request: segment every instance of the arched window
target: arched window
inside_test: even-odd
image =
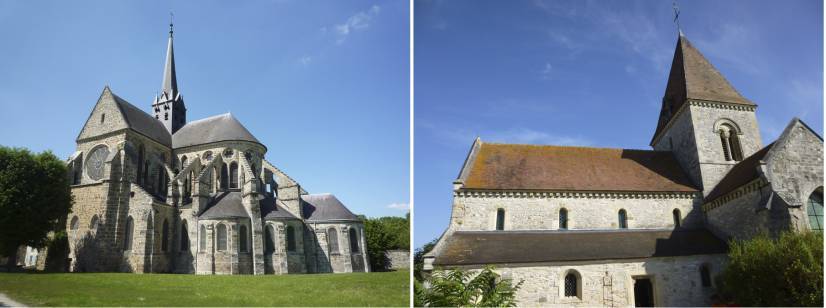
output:
[[[674,224],[675,228],[680,228],[681,226],[681,214],[679,209],[674,209],[672,213],[673,217]]]
[[[156,190],[157,194],[161,195],[165,195],[165,189],[166,185],[165,176],[165,171],[163,167],[164,166],[158,166],[157,183],[157,188]]]
[[[145,160],[145,149],[144,145],[140,144],[139,146],[138,153],[138,159],[136,163],[137,171],[137,175],[136,179],[140,185],[141,183],[142,185],[143,177],[143,165],[142,165]]]
[[[563,229],[563,230],[568,228],[568,213],[567,209],[563,208],[559,210],[559,229]]]
[[[238,188],[238,165],[235,161],[230,164],[229,170],[230,184],[230,188]]]
[[[293,226],[287,226],[286,229],[286,237],[287,251],[292,252],[296,251],[295,231],[294,230]]]
[[[217,229],[217,250],[219,251],[223,251],[227,250],[227,229],[225,225],[223,224],[218,224]]]
[[[723,151],[725,161],[740,161],[743,159],[743,155],[737,129],[735,129],[732,125],[728,124],[723,124],[719,126],[717,133],[719,134]]]
[[[184,179],[184,198],[187,198],[191,196],[191,191],[193,174],[191,171]]]
[[[505,217],[505,213],[504,209],[500,208],[498,210],[497,208],[496,221],[496,230],[504,230]]]
[[[711,287],[712,282],[711,281],[710,271],[708,265],[704,264],[700,266],[700,269],[701,283],[703,287]]]
[[[618,213],[618,225],[620,229],[627,229],[627,214],[625,210],[624,209],[620,209]]]
[[[97,215],[94,215],[91,220],[90,223],[90,228],[89,226],[90,231],[94,232],[98,232],[99,220]]]
[[[274,237],[273,234],[274,234],[272,225],[268,225],[265,229],[265,252],[268,253],[273,253],[275,249]]]
[[[240,252],[248,252],[247,235],[247,228],[245,225],[241,225],[239,229],[239,248]]]
[[[70,230],[75,231],[79,228],[79,220],[77,216],[74,216],[71,220],[70,226]]]
[[[807,213],[809,220],[809,224],[812,230],[822,232],[823,230],[823,189],[824,188],[820,187],[813,192],[810,196],[808,202]]]
[[[222,166],[220,180],[220,186],[223,190],[228,188],[228,177],[229,179],[228,172],[228,168],[226,163],[223,163]]]
[[[579,275],[574,271],[569,271],[564,278],[564,297],[580,297],[581,284]]]
[[[329,254],[338,254],[339,252],[337,233],[336,229],[331,227],[327,231],[327,238],[328,250]]]
[[[187,224],[186,220],[183,220],[181,224],[181,233],[180,242],[181,246],[180,247],[180,251],[189,251],[189,236],[188,231]]]
[[[168,251],[168,246],[169,228],[168,223],[165,219],[162,226],[162,227],[161,250],[165,252]]]
[[[134,229],[133,223],[133,219],[130,215],[127,219],[125,230],[123,245],[123,249],[126,250],[131,250],[132,248],[132,241]]]
[[[206,242],[207,244],[206,237],[206,227],[203,225],[200,226],[199,239],[199,251],[204,252],[206,249]]]
[[[359,248],[359,244],[357,232],[355,228],[350,228],[349,231],[349,237],[350,247],[351,253],[358,253],[360,252]]]
[[[180,170],[183,170],[186,166],[187,161],[187,157],[185,155],[181,157],[181,165]]]

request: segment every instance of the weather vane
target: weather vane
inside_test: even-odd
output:
[[[673,8],[675,16],[674,17],[674,22],[676,23],[678,30],[681,36],[682,34],[682,33],[679,21],[679,8],[677,4],[676,0],[674,0],[673,3]]]
[[[170,9],[169,15],[170,13],[170,36],[173,32],[173,27],[174,15],[172,11]]]

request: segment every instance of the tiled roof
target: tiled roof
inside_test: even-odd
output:
[[[772,143],[736,164],[729,171],[704,199],[704,202],[709,202],[734,190],[746,184],[759,177],[758,166],[759,168],[760,163],[775,143]]]
[[[357,221],[360,219],[348,209],[332,194],[314,194],[312,195],[303,195],[301,196],[304,218],[309,221],[321,221],[340,220]]]
[[[198,217],[201,219],[215,219],[238,218],[249,218],[249,216],[244,208],[242,201],[242,193],[239,191],[225,191],[223,192],[219,192],[207,206],[207,209]]]
[[[229,113],[223,114],[191,122],[187,123],[184,127],[180,128],[172,137],[172,142],[173,148],[177,148],[222,141],[248,141],[261,144],[233,115]]]
[[[698,191],[690,182],[670,152],[603,148],[482,143],[467,167],[470,168],[464,183],[464,188],[473,189],[514,190],[606,191],[677,192],[694,192]]]
[[[587,231],[570,230],[566,231],[469,231],[455,232],[447,238],[446,246],[435,256],[434,265],[443,266],[570,261],[577,261],[682,256],[704,254],[719,254],[726,253],[728,249],[727,244],[703,228],[695,230],[609,230]]]
[[[670,73],[662,103],[662,107],[656,131],[652,140],[663,130],[672,117],[688,99],[692,99],[723,102],[747,105],[756,105],[742,96],[710,62],[691,44],[685,36],[680,35],[675,50]]]
[[[166,146],[171,146],[172,142],[172,139],[169,133],[161,122],[132,104],[112,93],[114,100],[121,112],[129,127],[130,128]]]
[[[261,215],[264,220],[275,220],[294,219],[298,219],[297,217],[290,213],[278,204],[276,199],[270,196],[266,196],[266,197],[260,200],[259,203],[261,211]]]

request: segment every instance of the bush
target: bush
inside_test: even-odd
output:
[[[414,255],[414,279],[422,283],[425,279],[426,275],[423,268],[424,266],[424,255],[431,251],[435,246],[438,240],[439,239],[435,239],[416,249]]]
[[[474,276],[471,272],[460,269],[440,270],[434,271],[434,274],[427,279],[426,284],[429,288],[425,288],[417,280],[414,284],[414,305],[419,306],[442,307],[511,307],[516,306],[516,291],[521,287],[522,281],[514,285],[510,279],[501,279],[500,275],[495,272],[493,266],[488,266]]]
[[[735,241],[730,243],[729,264],[717,279],[721,300],[743,306],[823,306],[823,234],[819,232],[794,233],[786,232],[775,240],[764,235],[745,241]]]

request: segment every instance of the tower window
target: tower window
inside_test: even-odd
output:
[[[718,133],[720,137],[723,154],[725,161],[741,161],[743,158],[742,148],[739,139],[737,130],[732,126],[728,124],[722,124],[718,130]]]
[[[105,119],[105,113],[104,113],[102,114],[101,115],[100,122],[103,123],[104,123]]]
[[[504,209],[501,209],[501,208],[497,210],[496,221],[496,230],[504,230],[505,217],[505,213]]]

